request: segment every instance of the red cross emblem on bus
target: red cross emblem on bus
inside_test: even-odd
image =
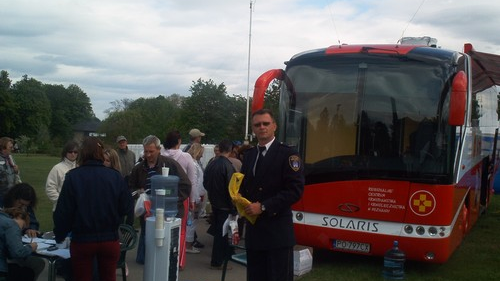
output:
[[[434,196],[430,193],[430,192],[421,190],[414,193],[413,194],[410,198],[410,203],[409,201],[410,209],[417,215],[422,216],[426,216],[430,214],[434,211],[436,205],[436,201]]]

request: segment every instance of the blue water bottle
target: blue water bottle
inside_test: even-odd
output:
[[[383,273],[384,279],[391,280],[404,280],[404,271],[405,253],[399,249],[398,245],[398,241],[394,241],[393,247],[386,252],[384,256],[384,268]]]
[[[191,226],[193,223],[194,216],[192,211],[190,210],[189,210],[186,224],[187,226]]]

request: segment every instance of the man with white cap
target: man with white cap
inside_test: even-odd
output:
[[[189,134],[190,138],[190,142],[189,143],[183,150],[183,152],[187,152],[193,143],[197,143],[201,144],[201,138],[206,135],[198,129],[196,128],[194,128],[190,130]]]
[[[134,152],[128,149],[128,144],[127,140],[125,136],[122,135],[117,137],[116,142],[118,146],[118,150],[117,150],[120,162],[121,169],[120,172],[127,182],[128,181],[128,177],[130,174],[135,164],[136,158],[136,157]]]

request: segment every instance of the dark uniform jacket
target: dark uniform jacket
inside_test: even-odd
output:
[[[236,216],[236,209],[232,203],[228,187],[232,176],[235,170],[232,164],[228,158],[223,156],[218,156],[211,161],[207,166],[204,172],[204,176],[203,185],[207,191],[211,207],[230,212]]]
[[[265,155],[257,174],[253,176],[253,168],[257,157],[258,149],[255,147],[246,152],[241,172],[245,175],[239,192],[245,197],[252,202],[259,202],[265,206],[266,211],[261,214],[253,225],[247,222],[247,226],[245,239],[247,248],[253,250],[266,250],[287,247],[292,247],[295,243],[291,206],[301,198],[303,192],[304,184],[303,164],[296,151],[288,146],[280,143],[276,139],[271,145]]]

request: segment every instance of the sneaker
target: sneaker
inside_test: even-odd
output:
[[[197,254],[201,253],[201,251],[195,247],[191,247],[193,248],[186,248],[186,252],[189,253],[193,254]]]
[[[192,247],[195,247],[199,249],[201,249],[205,247],[206,246],[198,241],[194,241],[192,245],[194,246]]]

